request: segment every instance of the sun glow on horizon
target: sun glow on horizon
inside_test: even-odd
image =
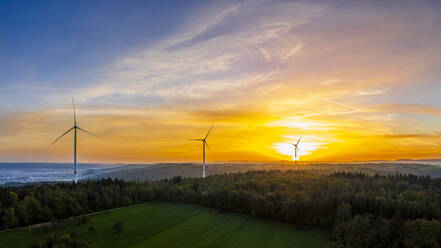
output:
[[[326,145],[321,139],[316,136],[312,135],[303,135],[298,147],[300,151],[297,154],[297,160],[300,160],[300,158],[305,156],[310,155],[315,151],[319,149],[326,149]],[[292,157],[292,160],[295,161],[296,160],[295,155],[294,148],[293,144],[297,143],[300,136],[285,136],[286,141],[282,143],[283,142],[275,142],[271,148],[276,149],[278,153]]]

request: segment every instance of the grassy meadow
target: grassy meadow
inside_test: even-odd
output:
[[[98,248],[119,247],[141,248],[148,247],[277,247],[324,247],[326,242],[325,234],[319,230],[309,229],[296,229],[293,225],[263,220],[244,215],[224,213],[220,213],[216,210],[204,207],[192,205],[153,202],[147,204],[115,210],[90,216],[88,223],[80,224],[74,219],[61,222],[57,230],[44,232],[45,227],[33,228],[27,228],[0,233],[0,248],[13,248],[28,247],[36,240],[42,243],[48,235],[56,233],[57,235],[72,234],[79,240],[85,241],[89,246]],[[122,221],[123,225],[122,231],[116,234],[112,227],[115,221]]]

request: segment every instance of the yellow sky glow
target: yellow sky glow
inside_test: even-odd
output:
[[[119,53],[99,66],[87,69],[83,76],[87,83],[70,83],[74,72],[54,78],[58,81],[67,81],[59,89],[45,88],[46,83],[30,76],[30,85],[20,84],[18,96],[28,88],[43,95],[35,98],[11,97],[8,106],[22,106],[8,109],[0,106],[0,160],[5,161],[71,161],[73,148],[72,134],[55,145],[50,145],[52,141],[72,126],[72,112],[69,100],[74,97],[78,104],[78,119],[81,127],[102,137],[98,139],[81,133],[79,139],[79,162],[137,163],[201,161],[202,151],[200,143],[186,141],[195,138],[202,138],[213,124],[214,129],[208,140],[211,150],[207,154],[208,161],[264,161],[293,160],[292,144],[301,136],[299,160],[304,161],[351,161],[410,158],[415,159],[441,158],[441,103],[440,99],[441,35],[437,22],[439,13],[425,5],[411,2],[397,6],[385,3],[380,6],[362,2],[349,2],[343,6],[325,2],[291,2],[279,1],[269,4],[265,1],[243,1],[225,6],[207,4],[206,9],[194,12],[172,32],[158,38],[144,46],[140,45]]]

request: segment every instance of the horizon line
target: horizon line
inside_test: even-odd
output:
[[[424,161],[436,161],[441,160],[441,158],[423,159],[411,159],[403,158],[401,159],[397,159],[389,160],[385,159],[371,160],[357,160],[343,161],[331,160],[327,161],[325,160],[322,161],[318,160],[306,160],[296,161],[299,163],[359,163],[368,162],[366,163],[389,162]],[[135,165],[158,164],[185,164],[189,163],[196,164],[202,164],[202,162],[194,161],[184,161],[180,162],[135,162],[131,163],[123,162],[82,162],[77,164],[98,164],[113,165],[119,164],[126,165]],[[263,161],[255,160],[227,160],[223,161],[207,161],[207,163],[269,163],[286,163],[295,162],[292,160],[272,160],[274,161],[267,160]],[[40,162],[8,161],[0,161],[0,164],[73,164],[73,162]]]

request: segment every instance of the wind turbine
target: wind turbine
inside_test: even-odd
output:
[[[201,141],[203,145],[203,171],[202,178],[205,178],[206,176],[205,167],[206,169],[205,164],[205,147],[206,145],[208,149],[210,149],[208,143],[206,141],[213,128],[213,124],[210,129],[205,137],[206,138],[200,139],[189,139],[192,141]]]
[[[52,144],[53,145],[59,140],[73,130],[74,132],[74,181],[76,185],[78,180],[77,177],[77,134],[77,130],[79,130],[88,134],[96,137],[99,138],[99,137],[77,126],[76,113],[74,101],[74,99],[72,99],[72,103],[74,116],[74,126],[54,141]]]
[[[294,146],[295,158],[295,162],[296,170],[298,170],[297,163],[297,152],[301,152],[300,151],[298,147],[300,141],[302,137],[302,135],[297,142],[298,143],[293,144],[295,143],[291,144]]]

